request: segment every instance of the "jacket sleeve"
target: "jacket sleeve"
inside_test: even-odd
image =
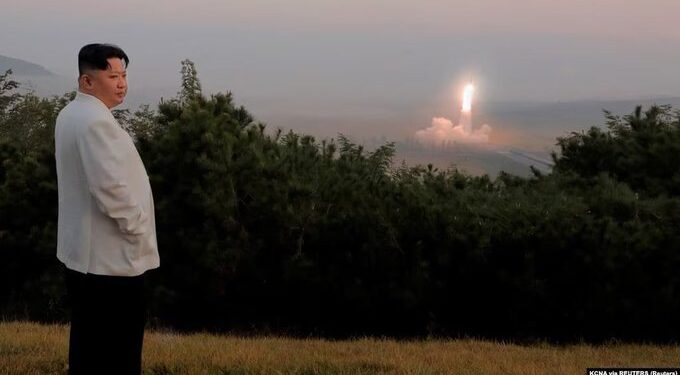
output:
[[[121,232],[128,235],[139,235],[145,233],[147,225],[148,216],[132,194],[129,187],[127,174],[125,169],[129,167],[126,163],[126,155],[129,151],[130,145],[125,133],[115,124],[105,120],[101,120],[88,124],[79,134],[77,142],[89,190],[94,197],[99,209],[106,215],[116,220]]]

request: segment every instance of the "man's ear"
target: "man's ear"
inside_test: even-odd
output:
[[[85,73],[81,75],[78,80],[79,80],[80,86],[87,88],[91,88],[92,86],[92,78],[86,73]]]

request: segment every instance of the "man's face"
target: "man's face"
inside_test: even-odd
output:
[[[101,100],[108,108],[112,108],[123,103],[127,90],[127,75],[124,63],[120,58],[107,58],[109,65],[106,70],[90,70],[84,73],[81,77],[81,91],[94,96]]]

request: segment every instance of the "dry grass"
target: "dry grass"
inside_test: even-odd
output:
[[[680,361],[680,346],[631,345],[621,344],[602,346],[580,345],[562,346],[538,345],[529,347],[495,342],[472,340],[442,340],[400,341],[376,339],[361,339],[349,341],[306,340],[268,337],[250,338],[204,334],[183,335],[157,332],[146,332],[143,356],[144,374],[330,374],[584,374],[586,368],[611,366],[666,367],[677,366]],[[66,374],[68,325],[43,325],[19,322],[0,323],[0,374]]]

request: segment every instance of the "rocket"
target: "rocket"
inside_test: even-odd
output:
[[[463,94],[463,98],[460,116],[459,119],[459,125],[461,127],[465,134],[471,134],[472,130],[471,115],[472,103],[472,99],[474,92],[474,86],[470,83],[465,86]]]

